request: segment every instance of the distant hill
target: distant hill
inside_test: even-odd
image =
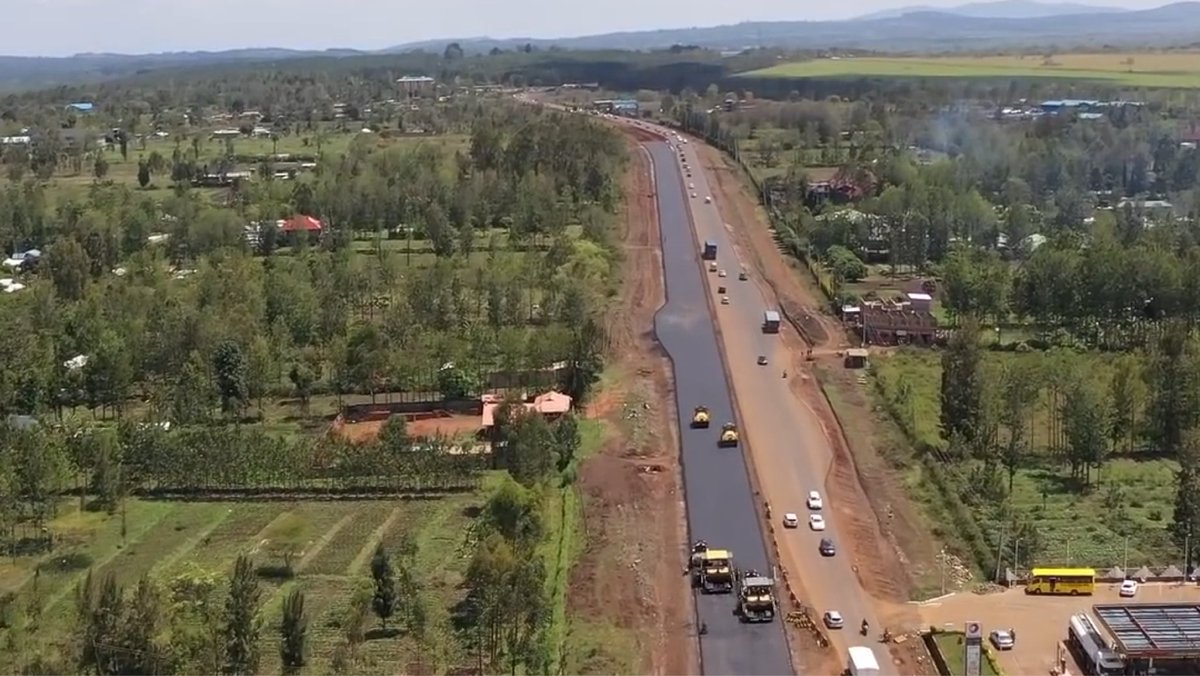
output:
[[[959,51],[1013,47],[1063,48],[1105,45],[1141,45],[1158,47],[1200,43],[1200,2],[1188,1],[1148,10],[1128,11],[1083,6],[1087,11],[1024,18],[995,18],[964,15],[942,10],[914,11],[895,17],[841,21],[800,21],[750,22],[731,25],[624,32],[558,39],[512,38],[441,39],[399,45],[384,51],[401,52],[419,48],[437,52],[450,42],[458,42],[467,52],[485,52],[494,48],[513,49],[529,43],[538,49],[553,47],[576,50],[616,49],[635,50],[663,49],[675,45],[695,45],[714,49],[733,50],[764,46],[805,49],[854,48],[888,51]],[[1004,1],[975,6],[974,11],[986,11],[988,5],[1034,5],[1023,0]],[[1043,5],[1047,7],[1072,7],[1068,5]]]
[[[485,53],[493,49],[514,50],[529,45],[540,50],[655,50],[680,45],[693,45],[716,50],[739,51],[757,46],[787,49],[857,49],[883,51],[939,51],[943,52],[1023,48],[1064,50],[1109,45],[1126,47],[1200,45],[1200,1],[1180,2],[1149,10],[1123,11],[1114,8],[1023,0],[1001,0],[932,11],[914,7],[898,16],[867,17],[845,21],[791,21],[743,23],[732,25],[623,32],[567,38],[450,38],[407,43],[376,52],[347,49],[308,51],[273,48],[255,48],[216,52],[186,52],[143,55],[81,54],[66,58],[0,57],[0,91],[104,81],[155,70],[215,64],[273,62],[308,57],[375,56],[420,51],[440,54],[448,43],[457,42],[469,54]]]
[[[857,21],[897,18],[907,14],[922,12],[936,12],[978,18],[996,18],[1027,19],[1066,15],[1113,13],[1121,13],[1130,11],[1121,7],[1103,6],[1065,2],[1061,3],[1041,2],[1034,0],[995,0],[997,1],[971,3],[950,7],[914,6],[885,10],[864,15],[853,19]]]

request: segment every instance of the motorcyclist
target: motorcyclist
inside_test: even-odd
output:
[[[788,376],[787,377],[787,372],[785,369],[782,373],[782,378],[786,379]]]
[[[869,625],[868,620],[864,618],[862,622],[861,629],[862,634],[865,635],[869,632]]]

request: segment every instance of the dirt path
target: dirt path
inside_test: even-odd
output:
[[[914,609],[907,604],[911,583],[902,566],[895,565],[907,559],[895,539],[885,532],[896,515],[896,504],[906,500],[902,492],[886,491],[887,498],[897,503],[871,499],[876,493],[875,484],[864,476],[859,464],[878,464],[870,445],[850,444],[840,421],[815,376],[817,362],[834,369],[841,369],[837,353],[849,345],[836,319],[822,312],[826,302],[805,270],[778,250],[763,210],[759,206],[741,172],[717,150],[697,142],[697,147],[721,216],[731,234],[739,258],[792,321],[798,332],[780,332],[790,357],[789,371],[796,374],[788,387],[816,416],[834,457],[824,488],[831,503],[839,506],[838,515],[852,546],[858,580],[871,597],[881,621],[893,626],[914,627],[920,623]],[[925,671],[920,652],[905,645],[893,647],[893,659],[905,674]],[[853,434],[870,436],[870,408],[863,410]],[[785,505],[793,495],[767,495],[767,499]],[[817,361],[808,361],[805,355],[810,346]],[[872,485],[871,497],[863,486]],[[770,471],[765,467],[757,467],[757,471]],[[796,493],[806,487],[793,487]],[[880,481],[893,479],[879,476]]]
[[[357,575],[364,567],[373,555],[376,548],[387,532],[402,513],[402,507],[396,506],[388,516],[372,533],[346,570],[345,575],[351,577]]]
[[[654,674],[698,673],[692,598],[680,576],[685,530],[678,445],[670,412],[673,398],[667,359],[653,337],[653,316],[665,299],[656,205],[646,155],[630,138],[631,165],[624,184],[626,199],[620,235],[623,254],[624,282],[619,306],[628,311],[612,314],[608,328],[615,360],[605,387],[588,407],[589,415],[606,422],[606,438],[600,452],[583,463],[578,479],[584,506],[585,549],[573,571],[567,600],[572,618],[596,618],[621,628],[632,638],[641,662],[626,654],[627,669]],[[600,673],[610,672],[623,666],[604,661],[604,656],[569,655],[569,667]],[[582,653],[579,640],[572,643]]]

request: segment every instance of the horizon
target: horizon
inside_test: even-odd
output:
[[[11,33],[0,51],[7,57],[65,58],[84,54],[134,55],[191,52],[216,52],[245,49],[329,50],[338,49],[372,51],[415,42],[480,38],[553,40],[612,33],[669,30],[758,22],[846,20],[877,12],[916,6],[944,9],[971,3],[960,0],[862,0],[851,5],[781,8],[775,0],[744,0],[734,6],[720,0],[694,0],[685,14],[663,3],[649,4],[635,0],[613,0],[602,7],[592,5],[568,14],[557,10],[550,0],[523,0],[491,8],[479,8],[470,0],[446,0],[435,7],[420,7],[417,11],[380,0],[345,0],[336,6],[321,0],[260,0],[252,4],[227,0],[211,0],[204,4],[161,6],[154,0],[130,0],[116,7],[102,0],[11,0],[10,16],[19,16],[24,27]],[[1139,11],[1170,4],[1161,0],[1127,0],[1119,3],[1086,1],[1071,3]],[[70,12],[71,21],[63,22],[63,10]],[[278,39],[264,39],[264,35],[278,35]]]

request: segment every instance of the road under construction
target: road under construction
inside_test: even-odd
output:
[[[667,302],[655,317],[656,336],[669,355],[673,366],[689,531],[693,539],[703,539],[715,547],[730,551],[736,567],[765,571],[771,570],[748,470],[740,447],[720,447],[718,429],[736,420],[709,303],[709,291],[699,259],[699,242],[692,226],[683,179],[674,150],[664,141],[644,144],[652,162],[661,233]],[[776,674],[793,673],[782,622],[746,624],[735,613],[737,602],[735,594],[697,594],[697,617],[706,629],[700,639],[701,667],[705,674]],[[713,423],[712,428],[691,426],[697,406],[705,406]]]

